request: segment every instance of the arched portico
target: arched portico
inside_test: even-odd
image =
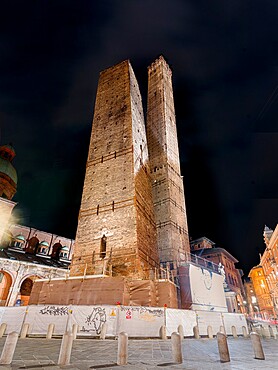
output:
[[[11,275],[7,272],[3,270],[0,270],[0,306],[5,306],[9,296],[10,289],[12,285],[12,279]]]
[[[33,286],[33,284],[35,280],[40,278],[39,276],[31,275],[30,276],[24,277],[22,280],[20,287],[19,293],[19,297],[18,297],[21,301],[21,305],[23,306],[27,306],[29,302],[30,297]]]

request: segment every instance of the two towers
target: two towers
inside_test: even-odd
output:
[[[76,238],[75,251],[71,271],[71,276],[105,274],[109,271],[113,276],[120,275],[135,278],[148,278],[161,263],[181,261],[189,248],[183,186],[180,168],[170,68],[161,56],[149,68],[148,106],[147,123],[145,127],[141,97],[137,81],[129,61],[125,61],[101,72],[98,85],[94,116]]]

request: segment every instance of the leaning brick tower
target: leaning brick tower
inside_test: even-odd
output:
[[[152,183],[154,207],[157,229],[158,245],[160,261],[164,264],[167,262],[174,263],[184,260],[185,253],[190,251],[184,194],[183,181],[180,172],[180,165],[178,145],[176,125],[174,104],[172,84],[172,73],[168,65],[161,55],[148,69],[148,97],[147,120],[147,135],[150,163]]]
[[[140,278],[149,278],[149,271],[159,265],[156,234],[156,228],[154,216],[146,134],[140,91],[133,71],[129,61],[125,61],[101,72],[98,85],[91,136],[80,211],[79,215],[74,254],[71,270],[71,276],[90,275],[97,275],[110,270],[113,276],[118,275]]]

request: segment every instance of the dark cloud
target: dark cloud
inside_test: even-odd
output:
[[[15,163],[19,177],[19,186],[15,201],[19,201],[18,214],[22,222],[74,238],[84,175],[98,75],[101,70],[124,59],[131,59],[146,107],[147,67],[162,52],[173,70],[173,77],[182,170],[184,177],[190,234],[193,238],[205,235],[227,249],[238,258],[246,271],[258,262],[258,251],[263,249],[262,231],[265,223],[274,228],[277,222],[277,164],[275,154],[277,111],[277,24],[278,4],[275,0],[260,1],[205,1],[161,0],[139,1],[135,0],[107,1],[45,1],[31,3],[21,2],[2,7],[0,18],[0,107],[1,143],[13,142],[17,152]]]

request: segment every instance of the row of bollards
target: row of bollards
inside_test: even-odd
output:
[[[65,366],[70,364],[73,341],[76,337],[78,330],[78,325],[74,324],[72,328],[72,332],[68,331],[63,335],[58,361],[58,365]],[[19,336],[15,331],[7,335],[5,344],[3,348],[0,360],[0,365],[7,365],[11,364]],[[179,324],[178,331],[171,334],[171,341],[173,361],[176,363],[182,363],[182,340],[184,336],[183,326]],[[127,333],[123,332],[118,335],[117,365],[127,365],[128,353],[128,337]],[[230,362],[230,358],[226,334],[220,331],[216,334],[217,339],[219,354],[221,362]],[[260,334],[253,332],[250,335],[255,357],[255,359],[265,360],[265,358],[261,342]],[[28,324],[24,324],[21,331],[20,338],[25,338],[28,332],[29,326]],[[105,339],[108,325],[104,324],[100,334],[100,339]],[[50,323],[46,338],[51,339],[54,329],[54,325]],[[167,339],[166,326],[162,326],[160,334],[163,339]],[[194,337],[200,339],[199,329],[196,325],[194,328]],[[5,332],[6,326],[2,324],[0,327],[0,334]],[[208,335],[212,337],[212,328],[208,326]],[[238,334],[232,330],[232,334],[236,338]]]

